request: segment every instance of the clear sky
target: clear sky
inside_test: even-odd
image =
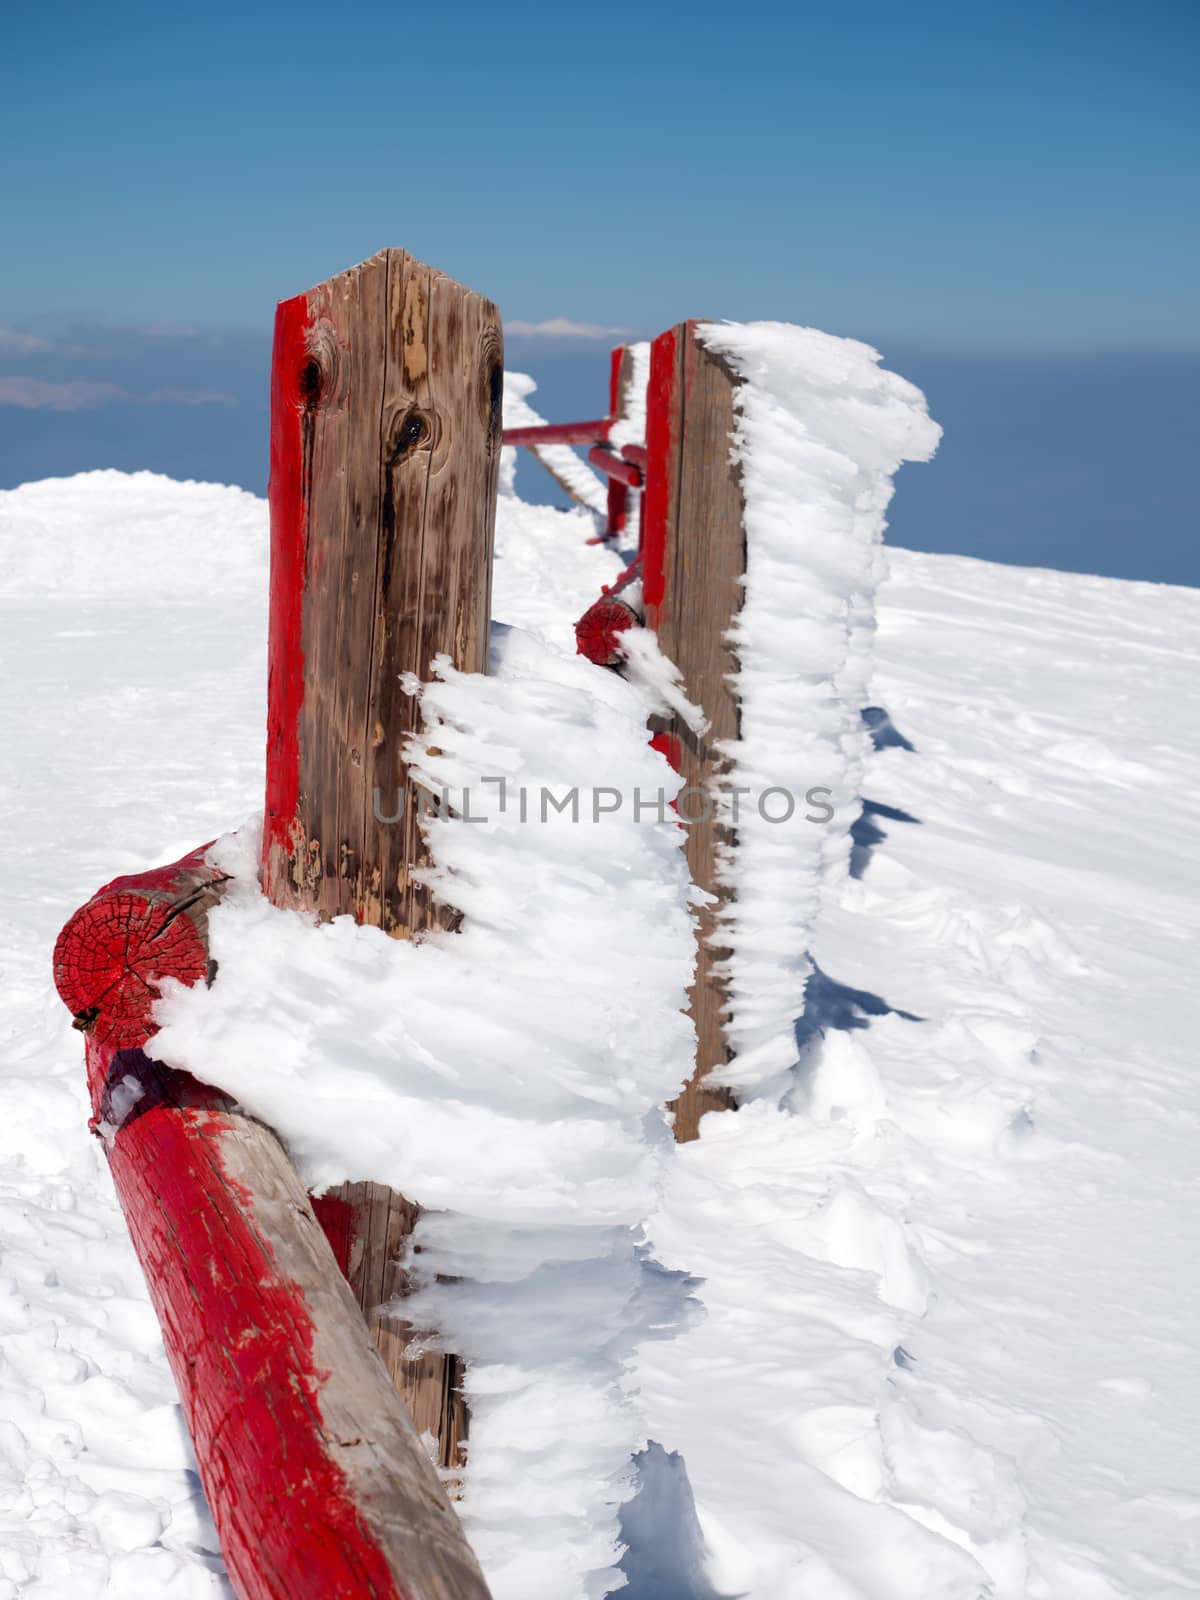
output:
[[[496,299],[505,318],[510,364],[534,372],[552,416],[603,406],[605,349],[624,331],[649,336],[682,317],[780,318],[866,338],[926,390],[947,437],[936,464],[902,476],[893,523],[902,542],[1002,559],[1200,584],[1196,434],[1200,371],[1200,0],[1047,0],[1004,5],[942,0],[773,5],[751,0],[601,9],[565,4],[322,4],[25,4],[7,12],[0,91],[0,486],[98,465],[140,466],[264,487],[267,347],[274,304],[389,244],[401,245]],[[572,338],[544,329],[554,318],[580,325]]]
[[[6,167],[0,287],[8,312],[258,325],[273,303],[387,244],[401,244],[494,297],[507,318],[657,327],[686,314],[783,317],[879,338],[1170,345],[1200,341],[1195,274],[1200,217],[1195,172],[1200,8],[1191,0],[1044,0],[1039,4],[934,0],[775,5],[750,0],[600,8],[567,3],[350,4],[24,4],[7,12],[0,140]]]

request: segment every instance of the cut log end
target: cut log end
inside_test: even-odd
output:
[[[618,599],[602,598],[593,604],[576,623],[577,653],[602,666],[615,666],[621,659],[619,635],[638,624],[638,616],[630,606]]]
[[[136,1047],[157,1030],[150,1015],[165,977],[190,986],[210,976],[206,914],[218,902],[229,878],[206,862],[207,845],[178,861],[134,876],[118,878],[102,887],[65,925],[56,942],[53,960],[54,984],[77,1025],[98,1043],[118,1049]]]
[[[286,1152],[274,1134],[218,1090],[148,1057],[142,1047],[155,1029],[148,1013],[164,977],[192,985],[209,976],[207,915],[229,884],[201,849],[177,863],[106,884],[66,925],[55,948],[55,977],[62,998],[87,1028],[86,1054],[93,1129],[100,1136],[156,1312],[229,1573],[240,1600],[327,1600],[334,1595],[398,1600],[488,1600],[487,1585],[418,1432],[395,1388]]]
[[[54,978],[59,994],[79,1025],[94,1033],[98,1041],[120,1048],[137,1045],[155,1030],[150,1011],[160,995],[160,980],[169,977],[189,985],[206,978],[209,953],[193,921],[168,902],[156,901],[134,892],[102,893],[75,913],[60,933],[54,951]]]

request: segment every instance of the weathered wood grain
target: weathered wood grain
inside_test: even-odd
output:
[[[386,1186],[372,1183],[352,1183],[339,1186],[317,1204],[318,1214],[331,1197],[349,1208],[345,1271],[358,1297],[373,1339],[419,1433],[430,1435],[438,1441],[440,1466],[451,1470],[462,1467],[460,1448],[466,1441],[468,1429],[467,1409],[460,1388],[461,1370],[456,1356],[436,1350],[410,1356],[405,1352],[419,1330],[386,1306],[404,1298],[409,1289],[410,1238],[421,1211]]]
[[[730,457],[736,381],[727,365],[698,342],[694,323],[683,323],[659,337],[652,346],[647,423],[647,474],[644,506],[643,579],[647,625],[657,632],[662,649],[679,667],[688,697],[703,709],[711,727],[700,737],[677,719],[661,723],[661,744],[691,791],[707,791],[727,770],[716,745],[739,736],[739,710],[732,679],[738,665],[726,636],[740,607],[745,566],[744,504],[739,477]],[[696,1139],[702,1114],[734,1105],[730,1091],[707,1084],[707,1076],[730,1059],[723,1021],[725,998],[716,906],[701,910],[696,977],[689,998],[697,1033],[696,1070],[673,1106],[677,1141]],[[682,802],[689,817],[699,818],[687,828],[686,854],[693,880],[724,904],[728,892],[718,875],[719,854],[736,842],[695,792]]]
[[[440,653],[464,671],[486,671],[503,378],[502,332],[494,305],[402,251],[389,249],[279,308],[273,369],[271,510],[272,584],[267,795],[262,882],[273,901],[328,917],[345,913],[403,939],[454,926],[456,919],[414,875],[428,860],[404,743],[420,722],[419,704],[406,689],[406,674],[427,681]],[[353,1184],[334,1190],[324,1203],[345,1206],[349,1277],[383,1357],[418,1422],[438,1436],[442,1465],[457,1467],[465,1420],[453,1355],[404,1356],[416,1329],[381,1306],[403,1292],[406,1276],[399,1260],[417,1209],[382,1186]]]
[[[323,917],[347,913],[402,938],[446,923],[446,914],[411,874],[425,859],[404,752],[405,739],[419,724],[419,707],[399,682],[403,672],[428,678],[433,657],[444,652],[465,671],[486,669],[503,372],[501,322],[491,303],[399,250],[388,250],[278,308],[272,402],[272,624],[264,884],[275,902],[313,910]],[[403,822],[384,821],[401,807]]]

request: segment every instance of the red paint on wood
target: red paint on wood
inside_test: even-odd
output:
[[[212,845],[211,840],[179,860],[134,874],[118,876],[101,887],[92,898],[96,899],[105,894],[128,891],[145,895],[174,893],[181,877],[187,873],[206,871],[205,858]]]
[[[357,1224],[356,1209],[349,1201],[336,1194],[310,1195],[310,1201],[317,1219],[329,1242],[342,1274],[349,1278],[352,1246],[355,1238]]]
[[[648,458],[647,450],[644,446],[633,444],[626,444],[621,449],[621,455],[640,469],[644,475]]]
[[[673,769],[677,772],[681,771],[682,755],[682,749],[681,742],[678,736],[665,731],[661,731],[654,734],[650,740],[651,748],[663,754]]]
[[[68,920],[57,940],[52,961],[57,990],[79,1026],[88,1028],[99,1041],[119,1048],[140,1044],[156,1030],[150,1014],[164,977],[191,984],[205,977],[208,969],[207,945],[189,911],[223,875],[204,864],[207,845],[182,860],[138,875],[118,877],[107,884]]]
[[[625,345],[618,345],[611,350],[610,357],[609,394],[609,413],[614,420],[618,414],[621,401],[621,371],[626,349]]]
[[[253,1196],[229,1177],[221,1147],[237,1128],[229,1113],[211,1106],[211,1091],[200,1090],[199,1104],[188,1104],[188,1075],[176,1073],[169,1094],[156,1094],[148,1083],[122,1126],[106,1140],[112,1175],[150,1291],[227,1565],[241,1600],[329,1600],[335,1596],[412,1600],[395,1582],[373,1532],[365,1525],[321,1426],[321,1390],[326,1377],[313,1362],[314,1324],[300,1286],[279,1273],[269,1240],[256,1222]],[[136,1051],[118,1052],[92,1037],[88,1038],[89,1078],[94,1085],[133,1080],[134,1090],[163,1070]],[[98,1118],[105,1111],[103,1092],[93,1100]]]
[[[362,1326],[336,1268],[281,1145],[221,1091],[146,1055],[150,1017],[127,1018],[128,1027],[104,1027],[116,997],[137,990],[145,940],[154,946],[153,971],[190,983],[207,975],[206,912],[218,901],[225,878],[204,862],[205,848],[170,866],[111,881],[66,925],[56,952],[55,975],[69,1006],[105,984],[100,1012],[87,1020],[87,1072],[93,1131],[99,1134],[158,1318],[203,1484],[238,1600],[418,1600],[425,1595],[486,1596],[486,1588]],[[326,1227],[345,1223],[326,1201]],[[82,971],[85,986],[75,994],[70,985]],[[124,949],[115,931],[124,917]]]
[[[618,642],[620,634],[637,624],[638,619],[634,611],[625,602],[609,597],[604,597],[594,603],[575,625],[577,653],[602,666],[614,666],[621,658]]]
[[[170,907],[131,893],[104,893],[77,912],[59,936],[54,955],[55,982],[61,998],[75,1017],[84,1018],[97,1011],[92,1030],[99,1041],[119,1048],[139,1044],[156,1030],[149,1013],[160,994],[159,979],[170,976],[190,985],[206,976],[208,961],[206,948],[189,917],[173,914]]]
[[[679,444],[672,423],[677,358],[676,335],[673,328],[659,336],[652,344],[650,374],[647,392],[647,415],[646,438],[647,463],[643,505],[643,589],[647,626],[657,630],[666,590],[667,532],[670,508],[670,462]]]
[[[607,487],[606,525],[601,543],[608,543],[625,532],[627,524],[628,493],[624,484],[610,476]],[[614,422],[620,416],[622,400],[622,373],[626,352],[625,345],[618,345],[612,349],[610,356],[609,395],[609,413]]]
[[[641,577],[642,559],[640,553],[626,566],[612,585],[605,585],[602,589],[602,595],[607,596],[616,595],[632,584],[637,579]]]
[[[546,424],[506,429],[502,432],[502,444],[506,446],[536,446],[559,443],[570,444],[592,443],[605,439],[612,424],[611,417],[578,423]]]
[[[607,486],[607,497],[605,531],[599,543],[608,543],[625,531],[627,520],[628,491],[625,484],[610,477]]]
[[[587,460],[611,480],[616,480],[622,485],[637,488],[641,486],[642,474],[636,465],[602,445],[596,445],[589,450]]]
[[[310,357],[308,339],[311,321],[308,297],[304,294],[277,305],[271,391],[271,442],[269,492],[270,522],[270,601],[265,815],[263,837],[264,861],[273,842],[292,851],[291,829],[297,806],[299,781],[299,717],[303,699],[303,665],[302,632],[306,555],[305,377]]]

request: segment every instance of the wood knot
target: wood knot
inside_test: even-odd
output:
[[[398,416],[391,426],[387,455],[389,463],[393,465],[406,458],[418,450],[428,447],[435,441],[437,430],[435,416],[414,406]]]
[[[487,378],[488,392],[488,420],[489,436],[498,435],[502,428],[503,392],[503,362],[498,360],[489,367]]]
[[[502,424],[504,373],[503,341],[498,322],[488,322],[484,326],[479,346],[480,368],[479,406],[490,445],[499,447]]]
[[[340,408],[345,399],[346,363],[333,325],[325,320],[315,323],[306,336],[304,357],[297,374],[297,398],[301,410],[306,413]]]

